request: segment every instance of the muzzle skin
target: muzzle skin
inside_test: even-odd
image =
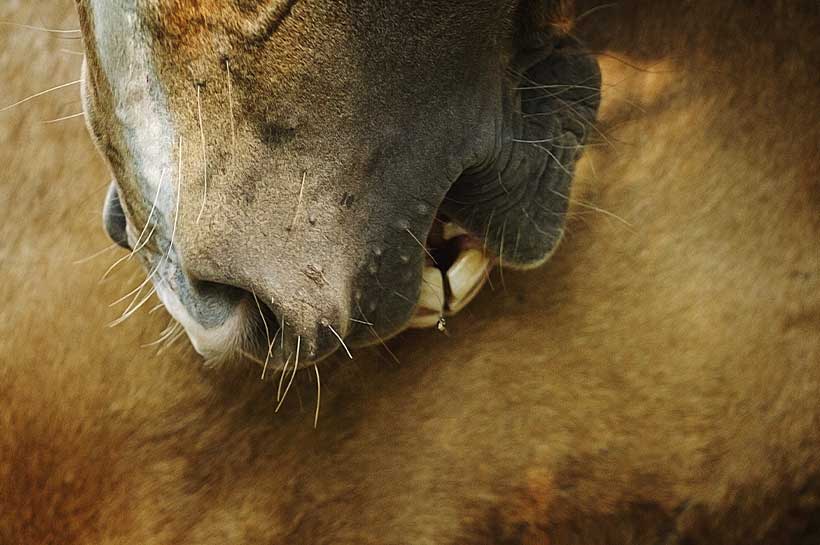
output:
[[[296,3],[267,8],[215,6],[196,12],[166,10],[165,3],[120,0],[113,5],[89,0],[79,5],[87,52],[84,92],[89,125],[117,180],[107,209],[114,210],[119,201],[126,225],[107,212],[105,222],[111,237],[136,249],[160,297],[205,357],[217,358],[237,348],[264,357],[269,351],[273,368],[297,359],[300,366],[317,361],[342,347],[379,343],[409,326],[421,300],[447,297],[447,290],[427,291],[427,269],[435,259],[428,240],[433,224],[445,221],[461,230],[490,260],[521,268],[535,266],[550,256],[562,235],[574,163],[597,111],[600,80],[597,65],[577,44],[548,25],[517,34],[524,13],[502,0],[451,3],[396,1],[386,5],[329,3],[318,6]]]

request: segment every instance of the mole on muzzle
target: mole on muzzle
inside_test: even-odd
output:
[[[498,15],[451,3],[426,5],[424,14],[410,1],[398,0],[381,9],[365,3],[340,14],[298,4],[275,32],[256,42],[229,29],[192,52],[182,40],[153,20],[107,12],[95,20],[93,7],[80,18],[93,23],[95,36],[87,30],[86,109],[91,129],[110,159],[116,180],[109,190],[104,211],[106,231],[122,247],[134,247],[167,309],[184,326],[199,353],[217,359],[239,351],[276,368],[311,364],[338,350],[378,343],[408,327],[433,327],[471,302],[496,264],[521,268],[535,267],[550,256],[562,237],[574,165],[597,113],[601,83],[597,63],[575,41],[553,30],[528,30],[509,35],[509,25],[498,25]],[[131,39],[125,30],[138,23],[155,31],[150,40]],[[97,46],[106,39],[127,57],[112,59]],[[451,20],[466,21],[459,37],[451,34]],[[125,79],[125,69],[141,72],[138,78]],[[134,240],[134,234],[149,232],[151,240]],[[221,29],[216,21],[208,29],[217,35]]]

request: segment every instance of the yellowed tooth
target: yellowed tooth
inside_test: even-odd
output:
[[[466,230],[456,224],[452,222],[448,222],[443,225],[442,232],[442,238],[445,240],[450,240],[459,236],[466,235],[469,233]]]
[[[409,327],[414,328],[428,328],[435,327],[442,316],[444,303],[444,291],[443,278],[441,272],[437,268],[430,266],[425,266],[423,273],[421,290],[416,311],[409,323]]]
[[[491,262],[479,249],[468,249],[461,252],[454,264],[448,269],[447,274],[451,295],[448,301],[450,314],[456,313],[463,308],[477,295],[487,278]]]
[[[421,314],[417,312],[409,322],[408,327],[412,329],[427,329],[435,327],[438,323],[440,319],[439,315],[429,314]]]

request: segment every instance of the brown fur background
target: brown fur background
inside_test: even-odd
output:
[[[140,346],[155,339],[168,321],[163,311],[140,314],[114,330],[106,327],[119,310],[108,305],[143,279],[133,262],[102,283],[97,281],[120,252],[113,250],[82,264],[72,264],[108,246],[98,216],[108,177],[79,119],[42,123],[81,111],[76,86],[0,113],[0,539],[1,545],[115,543],[551,543],[556,544],[817,543],[820,517],[820,186],[818,182],[820,15],[812,2],[755,2],[624,2],[600,7],[581,1],[576,31],[603,55],[604,95],[600,136],[581,165],[569,235],[554,259],[539,271],[501,275],[465,313],[451,320],[449,337],[430,331],[404,335],[390,344],[398,363],[382,349],[357,352],[352,364],[335,358],[323,364],[322,413],[317,431],[312,428],[315,387],[308,372],[297,376],[298,389],[280,414],[273,414],[272,386],[258,383],[256,369],[203,370],[184,338],[162,353]],[[4,104],[78,77],[80,41],[4,24],[0,29],[0,98]],[[0,21],[58,28],[76,28],[72,1],[4,1]]]

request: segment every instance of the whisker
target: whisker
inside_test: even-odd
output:
[[[540,235],[550,236],[551,234],[543,230],[527,211],[523,206],[519,208],[524,215],[531,223],[533,227]],[[518,256],[518,245],[520,241],[520,233],[521,235],[520,228],[517,234],[516,249],[514,255]]]
[[[275,410],[277,414],[286,398],[289,391],[291,387],[297,372],[299,360],[301,340],[301,336],[298,336],[297,339],[296,357],[295,359],[294,368],[287,386]]]
[[[202,202],[200,210],[196,220],[198,224],[200,220],[206,205],[208,188],[208,168],[206,142],[204,133],[201,100],[201,85],[196,86],[197,107],[198,119],[201,141],[201,148],[203,164],[204,189]]]
[[[282,401],[282,388],[285,374],[286,374],[289,364],[291,360],[291,355],[286,360],[285,364],[281,372],[278,386],[277,391],[277,403]],[[284,335],[283,337],[283,346],[284,344]]]
[[[535,147],[545,152],[550,158],[554,160],[560,169],[567,175],[572,176],[572,173],[559,159],[550,149],[545,146],[538,144],[530,144]]]
[[[365,325],[369,326],[373,326],[376,325],[368,321],[361,320],[352,318],[349,318],[349,321],[356,323]]]
[[[489,216],[486,229],[485,230],[483,246],[482,251],[486,256],[487,253],[487,246],[490,234],[490,230],[494,216],[496,208],[493,208]]]
[[[354,359],[350,351],[340,335],[336,331],[328,322],[327,326],[333,334],[338,340],[341,345],[344,349],[348,356],[351,360]]]
[[[121,303],[130,297],[134,296],[134,301],[139,296],[144,288],[150,280],[151,276],[150,273],[143,281],[130,291],[108,305],[109,307],[113,307]]]
[[[318,421],[320,409],[321,397],[321,384],[319,372],[318,365],[314,365],[315,372],[317,381],[317,396],[316,409],[314,419],[314,429],[317,429],[318,425]]]
[[[166,171],[164,168],[160,176],[160,180],[158,185],[156,194],[150,211],[145,224],[136,242],[129,258],[145,246],[150,239],[156,227],[156,223],[154,223],[151,231],[143,244],[142,239],[146,232],[156,209],[158,200],[165,178]]]
[[[502,226],[501,235],[501,239],[499,251],[499,256],[498,260],[499,268],[499,275],[501,283],[502,289],[507,294],[507,289],[505,281],[504,272],[504,262],[503,258],[504,250],[504,245],[506,233],[507,222],[509,218],[505,218],[504,222]]]
[[[405,230],[417,243],[424,251],[427,255],[432,260],[434,264],[438,265],[436,260],[431,253],[426,247],[413,233],[409,228],[405,228]]]
[[[511,139],[512,142],[526,144],[540,144],[554,142],[559,137],[552,137],[548,138],[535,140],[517,139],[515,138]]]
[[[232,152],[231,154],[232,166],[235,170],[236,164],[236,135],[235,126],[234,109],[232,81],[232,76],[230,68],[229,60],[226,60],[227,79],[229,106],[229,115],[231,134]]]
[[[378,334],[372,325],[368,325],[368,328],[371,334],[375,337],[388,353],[391,357],[397,364],[401,365],[401,361],[397,357]],[[358,301],[355,301],[360,314],[366,319],[367,318],[362,309]],[[365,322],[359,322],[362,323],[367,323]]]
[[[74,81],[55,86],[45,90],[36,93],[0,109],[0,114],[30,101],[55,91],[79,84],[83,80],[79,79]]]
[[[634,225],[624,218],[608,210],[598,207],[592,203],[575,198],[571,198],[554,189],[550,189],[551,192],[558,196],[576,204],[582,207],[602,214],[612,218],[627,226],[633,229]]]
[[[181,330],[168,341],[167,341],[166,345],[162,347],[157,351],[157,355],[159,355],[166,351],[166,350],[171,348],[174,343],[185,334],[185,330],[183,327]]]
[[[598,127],[595,123],[592,123],[587,120],[573,108],[571,103],[560,98],[560,93],[552,93],[546,92],[545,95],[549,98],[553,98],[562,104],[566,110],[574,114],[574,116],[580,123],[589,127],[594,131],[605,141],[612,146],[612,149],[616,149],[614,145]],[[558,84],[557,87],[567,90],[580,89],[589,89],[600,95],[601,90],[593,87],[582,85],[591,79],[590,77],[579,84],[571,85],[563,85]],[[531,79],[524,74],[517,72],[513,73],[532,84],[534,89],[541,89],[554,87],[557,85],[543,85]],[[583,102],[583,98],[574,103],[577,104]]]
[[[55,29],[37,26],[6,21],[0,21],[0,25],[5,26],[9,26],[23,29],[32,30],[48,33],[61,35],[68,34],[76,34],[81,32],[81,29]]]
[[[151,280],[154,275],[159,269],[159,262],[156,267],[147,275],[143,282],[131,291],[126,294],[110,304],[109,303],[109,308],[117,305],[135,293],[142,290]]]
[[[273,346],[276,339],[276,337],[271,341],[269,330],[265,317],[255,291],[251,290],[264,327],[268,348],[268,350],[262,371],[261,380],[265,380],[266,373],[271,355]],[[278,336],[278,330],[276,334]]]
[[[182,324],[172,317],[171,317],[168,322],[168,323],[165,328],[162,332],[163,334],[168,332],[169,331],[176,331],[179,325],[180,327],[181,325]]]
[[[168,260],[173,243],[175,235],[179,213],[182,172],[182,139],[180,136],[180,172],[178,182],[178,189],[177,194],[176,209],[171,237],[166,254],[158,261],[156,265],[146,277],[144,281],[136,288],[110,305],[111,306],[118,304],[135,292],[137,293],[137,297],[144,287],[160,269],[164,263]],[[154,286],[145,301],[141,302],[138,306],[142,306],[149,297],[156,291],[156,287]],[[113,269],[122,259],[122,258],[109,268],[109,271]],[[128,313],[128,309],[125,310],[129,317],[134,312]],[[118,319],[114,325],[121,323]]]
[[[154,341],[146,344],[142,345],[143,348],[146,348],[158,345],[162,343],[178,332],[181,324],[172,318],[167,327],[160,333],[160,337]]]
[[[42,122],[45,125],[55,124],[63,121],[81,117],[85,115],[85,112],[81,112],[72,114],[53,119]]]
[[[294,213],[291,224],[287,229],[289,232],[292,231],[295,225],[302,202],[306,178],[306,170],[303,174],[297,203]]]
[[[102,249],[87,257],[77,260],[72,263],[74,265],[79,265],[84,264],[92,260],[113,249],[118,247],[117,243],[112,243],[112,244]]]
[[[99,281],[100,283],[107,279],[107,277],[115,270],[118,265],[130,258],[130,254],[125,254],[116,260],[105,272],[102,276]]]
[[[137,304],[133,308],[127,309],[120,317],[109,324],[109,327],[113,328],[127,320],[131,316],[145,304],[156,292],[156,288],[152,287],[148,294]]]
[[[183,140],[180,135],[179,144],[179,162],[178,171],[177,190],[175,212],[171,235],[167,250],[163,258],[160,262],[161,264],[169,259],[171,250],[174,242],[178,223],[181,197],[181,188],[183,176]]]
[[[646,113],[646,109],[638,102],[625,98],[618,98],[612,97],[611,100],[616,100],[634,108],[642,113]],[[534,117],[554,115],[565,110],[566,106],[563,108],[557,108],[543,112],[532,113],[524,114],[524,117]],[[616,84],[604,85],[602,90],[595,94],[602,95],[605,90],[609,94],[616,92],[623,92]],[[569,102],[562,100],[565,104],[576,105],[582,104],[590,97],[588,96]],[[588,90],[593,90],[596,88],[583,86],[575,86],[578,88]],[[540,86],[535,86],[524,89],[538,89]]]
[[[538,84],[530,80],[532,85],[517,86],[512,89],[521,91],[530,90],[558,89],[560,92],[555,93],[545,93],[546,96],[552,98],[558,97],[566,92],[580,89],[594,91],[597,95],[600,91],[599,87],[580,84]],[[520,75],[526,79],[530,79],[523,74]],[[586,81],[590,81],[589,77]]]
[[[281,329],[280,327],[274,335],[273,339],[270,342],[268,346],[268,351],[264,362],[261,380],[265,380],[266,372],[267,371],[270,359],[272,356],[273,348],[275,344]]]
[[[179,171],[177,189],[177,195],[174,220],[171,236],[167,250],[163,257],[157,261],[157,263],[140,286],[125,296],[112,303],[110,306],[114,306],[132,294],[137,289],[142,289],[160,269],[163,265],[169,259],[174,240],[178,222],[180,205],[180,198],[183,168],[182,137],[180,137],[179,146]],[[103,281],[113,269],[123,261],[131,257],[131,253],[117,260],[106,272],[102,278]]]
[[[240,348],[237,348],[236,351],[238,354],[248,359],[257,364],[262,365],[264,362],[251,353],[244,350]]]
[[[487,255],[487,248],[488,242],[490,238],[490,232],[492,223],[496,209],[493,208],[488,219],[487,225],[485,233],[482,251],[485,256]],[[491,291],[496,291],[490,275],[490,269],[485,267],[484,274],[486,280]]]
[[[565,111],[569,112],[575,120],[588,127],[597,134],[602,140],[608,144],[613,151],[617,151],[615,144],[598,126],[597,124],[588,120],[572,106],[583,102],[583,100],[572,102],[568,102],[562,99],[558,98],[556,100],[562,104]]]
[[[573,18],[573,24],[576,25],[583,20],[589,16],[599,11],[616,7],[619,5],[616,1],[611,3],[603,4],[595,6],[582,13],[578,15]]]
[[[159,195],[165,178],[165,171],[163,170],[151,210],[145,225],[137,240],[133,249],[127,254],[121,257],[112,264],[101,277],[100,282],[104,281],[113,271],[119,265],[123,262],[132,258],[140,250],[146,245],[155,231],[157,223],[153,223],[151,230],[143,242],[142,239],[153,215],[157,204]],[[160,261],[156,268],[152,273],[157,271],[161,263]],[[115,301],[111,306],[118,304]]]

